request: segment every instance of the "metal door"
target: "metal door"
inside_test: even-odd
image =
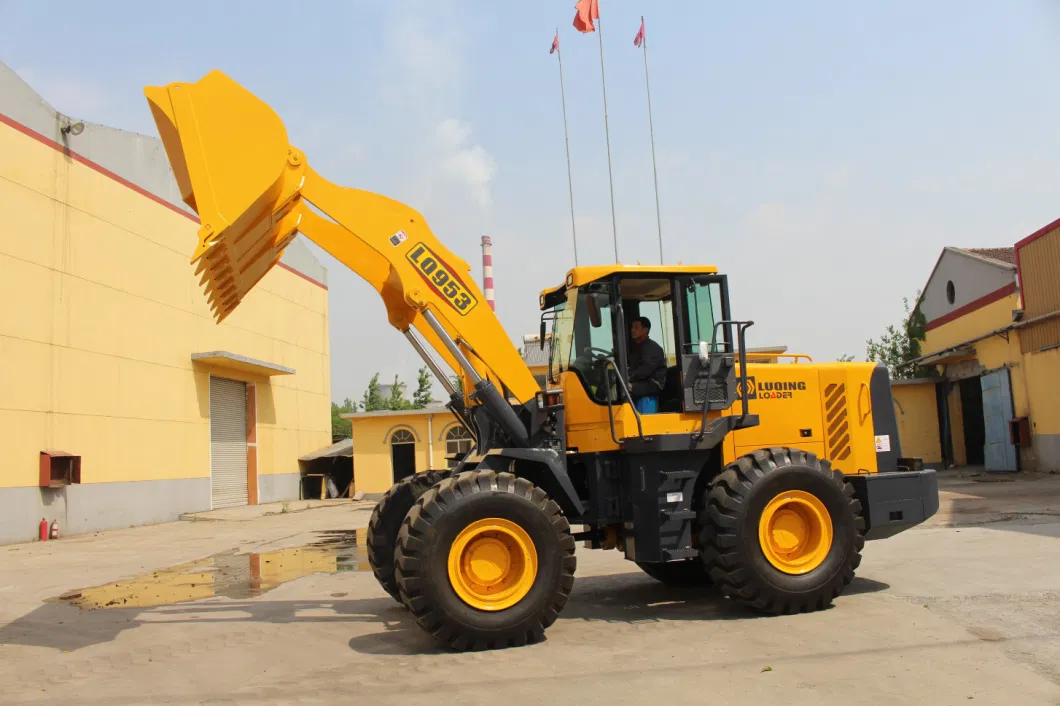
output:
[[[1010,443],[1009,432],[1009,422],[1014,415],[1008,368],[983,375],[980,379],[983,402],[983,412],[985,431],[984,465],[987,471],[1017,471],[1016,448]]]
[[[217,508],[248,504],[247,430],[246,423],[246,383],[210,376],[211,489],[212,507]]]

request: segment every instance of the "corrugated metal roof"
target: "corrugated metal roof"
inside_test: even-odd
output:
[[[549,350],[547,343],[545,348],[541,349],[538,343],[524,345],[523,352],[523,359],[526,364],[530,366],[541,365],[547,365]]]
[[[353,449],[353,443],[351,439],[344,439],[340,441],[303,456],[298,460],[307,461],[330,457],[352,457]]]

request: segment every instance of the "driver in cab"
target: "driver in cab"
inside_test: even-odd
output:
[[[666,361],[664,351],[658,343],[649,338],[651,323],[646,317],[638,317],[631,322],[631,331],[632,345],[630,349],[628,377],[631,395],[634,401],[644,397],[657,396],[665,386],[666,374]]]

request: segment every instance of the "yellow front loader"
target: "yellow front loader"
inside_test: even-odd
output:
[[[268,106],[219,70],[198,81],[144,89],[183,199],[200,217],[199,243],[192,260],[218,322],[224,320],[277,261],[296,233],[302,233],[368,282],[380,294],[391,325],[407,338],[451,396],[447,406],[471,434],[475,445],[453,470],[426,470],[396,483],[378,502],[368,528],[368,557],[378,582],[439,642],[454,649],[496,648],[537,642],[562,611],[574,584],[576,540],[591,548],[618,549],[651,577],[668,584],[716,585],[728,598],[773,615],[827,607],[853,579],[865,540],[888,537],[923,522],[939,508],[935,474],[901,455],[887,369],[870,363],[787,364],[758,360],[744,345],[750,322],[732,319],[726,277],[711,266],[589,266],[570,269],[560,285],[541,291],[541,346],[549,343],[549,384],[542,390],[471,277],[469,265],[434,237],[420,213],[388,197],[332,184],[314,171],[303,153],[289,143],[282,121]],[[665,352],[665,369],[652,388],[630,378],[636,344],[629,334],[635,320]],[[453,385],[445,368],[459,375],[460,389]]]

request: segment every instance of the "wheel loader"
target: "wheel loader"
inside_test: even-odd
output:
[[[314,171],[271,107],[216,69],[197,81],[144,89],[184,202],[199,215],[198,243],[191,260],[218,324],[230,315],[300,232],[367,281],[381,298],[391,325],[405,336],[450,395],[447,407],[473,437],[473,447],[452,469],[426,470],[393,484],[376,505],[368,529],[368,558],[378,583],[438,642],[454,650],[487,649],[538,643],[563,610],[574,586],[577,547],[618,551],[648,576],[665,584],[712,586],[730,600],[766,615],[824,610],[852,582],[866,540],[887,538],[923,522],[939,509],[935,473],[901,454],[888,370],[874,363],[815,363],[799,355],[786,363],[748,351],[745,338],[752,321],[733,318],[726,276],[709,265],[598,265],[574,267],[539,296],[541,347],[548,347],[548,384],[539,385],[477,286],[468,263],[437,239],[417,210],[379,194],[335,185]],[[629,374],[632,320],[646,322],[666,357],[665,383],[634,399]]]

